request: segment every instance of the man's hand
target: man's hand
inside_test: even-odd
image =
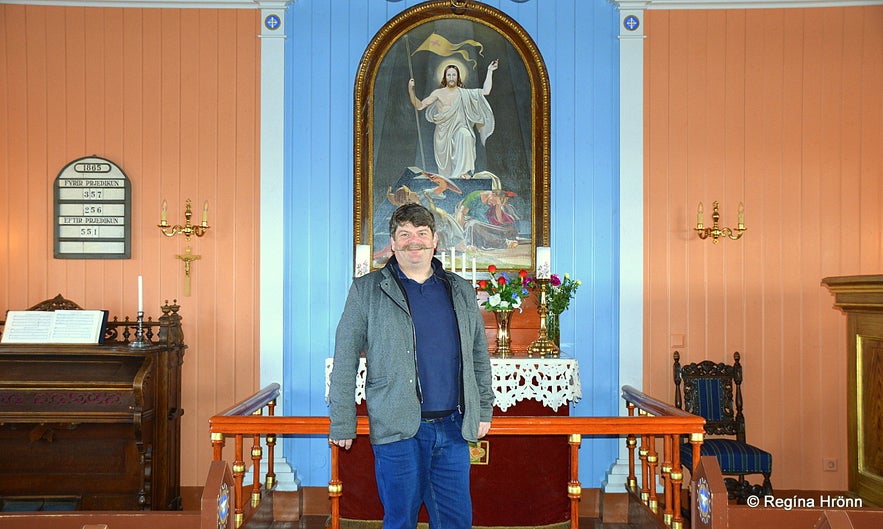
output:
[[[338,439],[340,440],[329,439],[329,443],[336,445],[341,448],[348,451],[351,447],[354,439]]]
[[[490,430],[491,424],[490,422],[480,422],[477,437],[480,439],[486,436]]]

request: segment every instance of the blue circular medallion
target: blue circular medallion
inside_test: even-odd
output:
[[[264,24],[267,29],[273,31],[277,29],[281,26],[281,20],[279,16],[275,14],[269,14],[265,19]]]
[[[629,15],[624,18],[623,23],[624,27],[629,31],[634,31],[638,29],[640,25],[640,22],[637,16],[633,15]]]

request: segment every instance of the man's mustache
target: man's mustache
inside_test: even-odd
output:
[[[405,250],[409,251],[414,250],[434,250],[435,248],[431,246],[428,246],[420,244],[416,244],[412,245],[408,245],[401,248],[400,249],[400,250],[405,251]]]

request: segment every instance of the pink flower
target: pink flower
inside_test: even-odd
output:
[[[550,280],[550,284],[553,286],[557,286],[561,285],[561,281],[560,277],[556,274],[552,274]]]

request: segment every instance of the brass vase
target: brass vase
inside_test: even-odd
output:
[[[499,310],[493,312],[496,322],[497,327],[496,340],[496,350],[495,355],[504,357],[513,355],[510,346],[511,341],[510,328],[510,323],[513,310]]]

